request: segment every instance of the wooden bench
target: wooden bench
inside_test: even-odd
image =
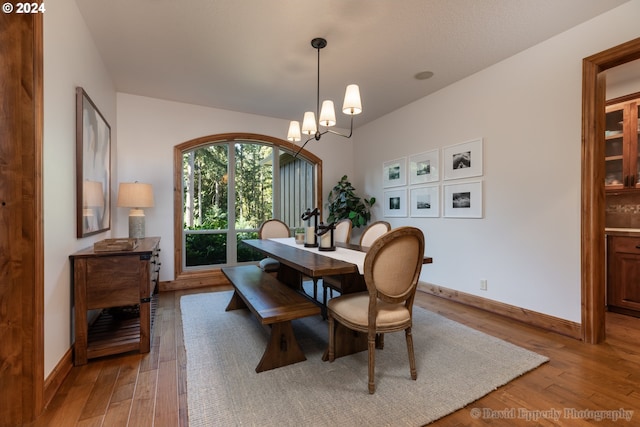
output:
[[[295,337],[291,324],[292,320],[320,314],[321,310],[319,306],[303,295],[254,265],[230,267],[221,268],[223,273],[234,287],[234,293],[225,311],[247,308],[255,315],[262,325],[269,325],[271,329],[270,337],[262,357],[255,370],[260,372],[307,360]]]

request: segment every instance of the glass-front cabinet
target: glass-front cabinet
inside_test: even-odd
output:
[[[640,152],[638,148],[640,129],[640,94],[635,94],[638,98],[610,104],[606,108],[605,141],[605,187],[606,191],[640,188]]]

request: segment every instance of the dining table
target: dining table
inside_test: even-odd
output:
[[[266,256],[279,261],[280,266],[277,272],[277,278],[286,285],[303,292],[302,284],[306,277],[316,281],[326,276],[338,277],[337,290],[342,294],[366,291],[366,284],[364,278],[364,262],[368,248],[356,244],[342,243],[335,243],[335,250],[325,251],[321,250],[317,247],[307,247],[303,244],[297,243],[294,238],[272,238],[270,239],[253,239],[243,240],[244,244],[249,246]],[[336,322],[336,336],[335,357],[340,357],[367,349],[367,335],[347,328]],[[432,263],[432,257],[424,257],[423,263]],[[328,360],[328,348],[323,355],[323,360]],[[321,305],[323,304],[313,298],[313,301]]]

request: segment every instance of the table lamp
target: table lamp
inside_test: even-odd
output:
[[[154,201],[152,185],[136,182],[133,183],[120,183],[119,187],[117,205],[119,207],[127,207],[131,208],[129,214],[129,238],[145,238],[145,217],[143,208],[154,207]]]

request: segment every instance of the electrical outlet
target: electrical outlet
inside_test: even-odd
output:
[[[487,281],[486,279],[482,279],[481,281],[480,279],[480,290],[487,290]]]

